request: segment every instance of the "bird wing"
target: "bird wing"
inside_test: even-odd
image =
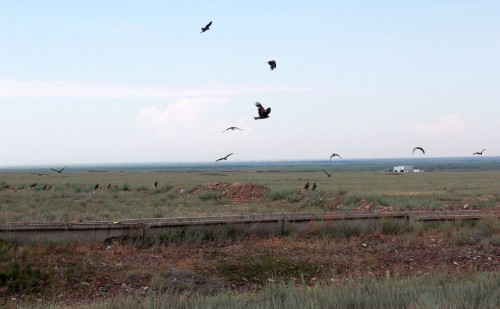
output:
[[[52,170],[56,172],[60,172],[59,171],[53,168],[49,168]]]
[[[326,175],[330,176],[330,174],[324,170],[322,170]]]
[[[206,28],[208,28],[212,25],[212,21],[210,21],[206,26]]]
[[[232,153],[229,154],[225,157],[226,159],[230,156],[234,154]]]
[[[263,106],[258,102],[255,103],[255,104],[258,108],[258,113],[260,117],[261,117],[265,116],[265,112],[266,112]]]

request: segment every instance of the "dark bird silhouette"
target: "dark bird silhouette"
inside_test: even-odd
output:
[[[275,60],[271,60],[269,61],[268,62],[269,66],[270,64],[270,69],[273,70],[276,68],[276,62]]]
[[[204,31],[210,30],[210,26],[212,25],[212,21],[210,21],[206,26],[201,28],[201,33],[206,32]]]
[[[309,182],[306,182],[305,186],[304,184],[304,190],[307,190],[309,187]]]
[[[52,170],[58,173],[62,173],[62,171],[68,166],[63,167],[63,168],[59,170],[53,168],[49,168]]]
[[[341,159],[343,158],[338,154],[334,153],[330,156],[330,160],[335,157],[339,157]]]
[[[228,157],[234,154],[232,153],[229,154],[224,157],[220,158],[215,161],[216,162],[223,160],[227,160]]]
[[[231,126],[233,127],[230,127],[223,131],[221,132],[223,133],[229,130],[243,130],[237,127]]]
[[[33,183],[29,186],[32,188],[32,187],[36,187],[37,183],[35,183],[37,182]]]
[[[416,147],[413,149],[412,156],[414,154],[415,150],[419,149],[417,150],[419,150],[424,154],[425,154],[425,150],[421,147]]]
[[[483,153],[486,149],[481,150],[483,151],[473,153],[473,155],[482,155]]]
[[[316,183],[313,183],[312,189],[310,190],[314,191],[315,190],[317,186],[316,187]]]
[[[47,175],[44,173],[32,173],[32,174],[40,176]]]
[[[329,177],[330,177],[335,173],[339,170],[332,171],[334,172],[328,173],[327,171],[323,170],[322,171]]]
[[[158,182],[159,181],[155,181],[154,186],[154,188],[157,188]]]
[[[258,102],[257,102],[254,104],[258,107],[258,111],[259,117],[254,117],[255,120],[261,119],[265,119],[268,118],[271,111],[271,109],[270,107],[266,109]]]
[[[43,190],[46,190],[47,189],[47,185],[43,185],[45,186],[41,189]]]
[[[111,184],[108,184],[107,189],[108,191],[111,187]]]
[[[95,185],[93,190],[98,190],[99,188],[99,184],[97,184]]]

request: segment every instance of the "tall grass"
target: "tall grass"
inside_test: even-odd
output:
[[[367,308],[371,309],[384,308],[498,308],[500,304],[500,275],[489,273],[479,273],[471,275],[458,275],[438,274],[409,278],[393,278],[378,280],[373,279],[363,280],[343,280],[319,283],[313,286],[298,285],[294,283],[270,283],[262,292],[254,294],[221,294],[214,296],[200,296],[186,297],[165,293],[152,293],[144,299],[132,296],[123,296],[101,303],[84,306],[86,308],[194,308],[284,308],[288,309],[319,308]]]
[[[496,207],[500,199],[500,179],[498,172],[439,172],[392,176],[381,173],[359,172],[340,172],[326,178],[322,171],[314,172],[286,171],[276,172],[234,171],[221,173],[185,172],[143,172],[69,173],[40,176],[29,173],[0,173],[0,222],[21,221],[55,221],[110,220],[117,221],[128,218],[223,215],[258,213],[302,212],[321,211],[327,209],[358,209],[363,201],[382,207],[389,206],[395,210],[418,209],[436,209],[450,204],[462,208],[466,203],[472,208]],[[204,184],[220,181],[244,183],[251,182],[260,184],[270,189],[268,195],[261,199],[234,202],[221,197],[219,192],[190,193],[193,188],[198,188]],[[302,191],[305,181],[316,182],[319,187],[316,191]],[[51,185],[51,190],[43,190],[43,185]],[[93,190],[95,184],[99,184],[100,190]],[[155,180],[159,183],[156,189],[153,185]],[[110,183],[110,190],[105,190]],[[37,186],[29,187],[36,182]]]

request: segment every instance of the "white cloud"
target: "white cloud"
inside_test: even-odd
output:
[[[462,119],[459,114],[452,114],[442,118],[436,122],[432,123],[415,122],[410,124],[409,128],[411,132],[417,133],[438,135],[457,134],[461,133],[465,131],[465,123]]]
[[[67,98],[184,98],[188,97],[193,98],[225,96],[244,94],[280,92],[310,92],[309,88],[291,87],[285,86],[275,87],[256,85],[239,84],[235,85],[213,84],[207,86],[183,87],[167,85],[151,86],[133,86],[72,81],[28,81],[5,79],[0,79],[0,98],[46,98],[50,97]]]

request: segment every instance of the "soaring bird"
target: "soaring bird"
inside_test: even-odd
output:
[[[313,183],[312,189],[310,190],[314,191],[315,190],[317,186],[316,187],[316,183]]]
[[[423,154],[425,154],[425,150],[421,147],[416,147],[413,149],[412,156],[414,153],[416,149],[417,151],[417,149],[421,151],[422,151]]]
[[[307,190],[309,187],[309,182],[306,182],[305,186],[304,184],[304,190]]]
[[[223,160],[227,160],[228,157],[234,154],[232,153],[229,154],[224,157],[220,158],[215,161],[216,162]]]
[[[339,157],[341,159],[343,158],[338,154],[334,153],[330,156],[330,160],[335,157]]]
[[[206,26],[201,28],[201,33],[206,32],[204,31],[211,30],[209,29],[212,24],[212,21],[210,21]]]
[[[62,173],[62,171],[68,166],[63,167],[63,168],[59,170],[53,168],[49,168],[52,170],[58,173]]]
[[[221,132],[223,133],[229,130],[243,130],[237,127],[231,126],[233,127],[230,127],[223,131]]]
[[[484,149],[480,152],[476,152],[472,154],[474,155],[482,155],[483,153],[486,149]]]
[[[269,61],[268,62],[269,66],[270,64],[270,69],[273,70],[276,68],[276,62],[275,60],[271,60]]]
[[[257,102],[254,104],[258,107],[258,111],[259,117],[254,117],[255,120],[261,119],[265,119],[268,118],[271,111],[271,109],[270,107],[266,109],[258,102]]]
[[[329,177],[330,177],[335,173],[339,170],[332,171],[334,172],[328,173],[327,171],[323,170],[322,171]]]

